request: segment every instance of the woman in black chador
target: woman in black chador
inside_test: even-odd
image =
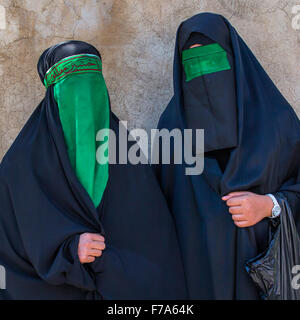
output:
[[[0,166],[0,264],[6,269],[6,290],[0,290],[0,297],[7,299],[186,299],[186,289],[180,253],[174,224],[162,193],[150,165],[110,164],[105,160],[109,154],[107,138],[112,139],[111,133],[102,139],[97,133],[110,128],[118,135],[118,119],[110,110],[109,98],[102,73],[102,62],[99,52],[92,46],[82,41],[67,41],[49,48],[41,56],[38,65],[39,76],[47,89],[45,97],[30,118],[3,159]]]
[[[195,16],[183,22],[178,29],[174,62],[174,96],[161,117],[158,129],[204,129],[204,172],[200,175],[186,175],[186,166],[176,164],[156,166],[158,176],[176,223],[182,254],[188,288],[189,299],[259,299],[259,293],[245,270],[245,263],[263,251],[268,244],[269,226],[271,220],[280,214],[278,203],[278,192],[281,191],[288,200],[298,225],[300,210],[300,129],[299,120],[291,107],[272,82],[250,50],[227,20],[218,14],[204,13]]]

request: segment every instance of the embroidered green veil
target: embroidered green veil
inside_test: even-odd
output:
[[[101,60],[98,56],[90,54],[80,54],[68,57],[59,61],[50,68],[47,72],[44,81],[46,88],[53,84],[54,97],[58,105],[60,118],[63,130],[68,153],[71,164],[79,180],[91,198],[96,208],[99,205],[108,180],[108,160],[103,159],[96,159],[97,150],[100,145],[107,142],[100,142],[96,141],[97,132],[102,129],[109,129],[109,116],[110,112],[107,88],[102,73],[102,65]],[[108,159],[108,148],[105,155]]]

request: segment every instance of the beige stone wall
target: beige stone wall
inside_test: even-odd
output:
[[[173,52],[176,29],[181,21],[197,13],[207,11],[221,13],[230,20],[253,51],[271,77],[300,115],[300,72],[299,67],[300,41],[300,32],[297,28],[298,23],[295,5],[300,4],[300,0],[73,0],[0,0],[0,160],[34,109],[44,96],[45,90],[39,79],[36,69],[37,60],[44,49],[58,42],[69,39],[83,40],[91,43],[99,49],[103,57],[104,65],[104,73],[110,93],[113,111],[123,120],[128,120],[130,127],[150,128],[156,126],[159,117],[172,95],[172,72]]]

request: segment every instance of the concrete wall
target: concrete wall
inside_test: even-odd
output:
[[[103,57],[104,65],[104,73],[110,93],[113,111],[123,120],[128,120],[130,127],[150,128],[156,126],[159,116],[172,96],[172,68],[175,34],[178,26],[181,21],[197,13],[207,11],[221,13],[231,21],[285,96],[300,115],[300,72],[299,68],[300,32],[297,28],[300,23],[295,5],[300,5],[300,0],[81,0],[0,0],[0,160],[34,109],[44,96],[45,90],[39,79],[36,69],[37,60],[44,49],[60,41],[71,39],[83,40],[91,43],[99,49]]]

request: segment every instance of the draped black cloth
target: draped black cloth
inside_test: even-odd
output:
[[[77,178],[70,164],[65,143],[57,105],[53,96],[53,87],[49,86],[45,97],[36,109],[1,162],[0,169],[0,264],[6,268],[6,290],[0,290],[0,297],[5,299],[186,299],[186,289],[180,253],[174,224],[161,190],[150,165],[121,165],[117,164],[109,166],[109,180],[99,207],[95,208],[91,199]],[[49,48],[42,55],[38,64],[39,75],[42,81],[47,70],[61,59],[75,54],[86,53],[100,55],[98,51],[90,45],[79,41],[68,41]],[[86,232],[103,234],[105,238],[107,247],[101,256],[90,264],[80,264],[77,253],[79,235]],[[118,131],[118,119],[112,112],[110,124],[112,130]]]
[[[201,13],[181,23],[177,33],[174,62],[174,96],[161,117],[158,128],[166,128],[170,130],[177,128],[205,129],[205,160],[204,172],[199,176],[185,176],[185,165],[160,165],[156,166],[158,176],[176,223],[183,259],[188,288],[189,297],[193,299],[259,299],[258,292],[245,270],[245,262],[263,251],[268,243],[269,219],[265,219],[253,227],[237,228],[234,224],[225,202],[220,198],[232,191],[249,191],[260,194],[275,193],[282,190],[289,199],[297,223],[299,228],[300,200],[300,129],[299,120],[292,108],[278,90],[250,50],[229,22],[222,16],[210,13]],[[231,69],[201,76],[186,83],[181,59],[182,51],[197,43],[205,45],[217,42],[226,52]]]

